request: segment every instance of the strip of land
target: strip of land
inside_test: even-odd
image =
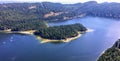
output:
[[[37,36],[35,37],[39,40],[41,40],[41,43],[46,43],[51,42],[55,43],[62,42],[69,42],[78,38],[82,36],[82,33],[81,32],[77,32],[79,33],[77,36],[64,39],[59,40],[47,39],[43,38],[39,36]],[[91,29],[87,29],[86,33],[87,32],[93,32],[95,30]]]
[[[23,34],[35,34],[33,33],[37,30],[33,30],[21,31],[12,31],[9,29],[7,30],[0,30],[0,32],[5,33],[10,33]]]
[[[78,32],[78,35],[77,36],[64,39],[59,40],[49,39],[43,38],[40,36],[35,35],[37,39],[41,41],[41,43],[46,43],[50,42],[54,43],[63,42],[69,42],[78,38],[82,36],[83,33],[82,32]],[[25,34],[34,35],[34,32],[37,30],[33,30],[21,31],[12,31],[9,29],[7,30],[0,30],[0,32],[5,33],[10,33],[21,34]],[[95,30],[91,29],[87,29],[86,33],[87,32],[91,32]]]
[[[58,40],[46,39],[39,36],[36,36],[37,39],[42,41],[40,42],[42,43],[46,43],[51,42],[55,43],[62,42],[69,42],[78,38],[83,35],[81,34],[80,34],[75,37],[68,38],[64,39]]]

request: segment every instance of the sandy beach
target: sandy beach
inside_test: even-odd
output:
[[[46,39],[39,36],[36,36],[37,39],[42,41],[40,42],[42,43],[46,43],[51,42],[55,43],[56,42],[69,42],[80,37],[81,36],[83,35],[81,34],[77,35],[79,36],[69,38],[58,40]]]
[[[0,32],[5,33],[11,33],[24,34],[32,34],[37,30],[33,30],[21,31],[12,31],[9,29],[7,30],[0,30]]]
[[[78,38],[82,36],[83,33],[86,33],[84,32],[79,32],[77,33],[80,34],[75,37],[68,38],[59,40],[54,40],[42,38],[43,37],[37,36],[35,35],[38,40],[41,40],[41,44],[42,43],[54,42],[53,43],[57,42],[55,43],[60,42],[69,42]],[[34,32],[37,30],[33,30],[21,31],[11,31],[11,29],[7,29],[9,30],[0,30],[0,32],[5,33],[11,33],[24,34],[34,35]],[[95,30],[91,29],[88,28],[86,32],[92,32]]]
[[[82,36],[83,33],[82,32],[79,32],[77,33],[80,34],[75,37],[68,38],[60,40],[56,40],[46,39],[39,36],[37,36],[35,37],[39,40],[41,40],[41,43],[45,43],[52,42],[54,43],[57,42],[55,43],[60,42],[69,42],[78,38]],[[93,32],[94,30],[93,29],[89,29],[89,27],[86,32]]]

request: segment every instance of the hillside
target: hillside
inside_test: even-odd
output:
[[[0,21],[8,21],[8,20],[12,21],[31,20],[39,20],[54,21],[58,21],[71,19],[80,17],[89,16],[97,16],[102,17],[113,18],[117,19],[120,18],[120,3],[102,3],[100,4],[94,1],[89,1],[91,2],[79,3],[73,4],[69,4],[53,3],[49,2],[35,3],[10,3],[0,4]]]
[[[105,51],[105,53],[100,57],[98,61],[120,61],[120,39],[113,45],[114,46]]]

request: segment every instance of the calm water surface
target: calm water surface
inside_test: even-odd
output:
[[[69,24],[80,23],[89,28],[94,30],[95,31],[86,33],[79,38],[71,42],[67,43],[62,43],[58,44],[50,43],[41,44],[40,41],[35,38],[35,36],[30,35],[12,34],[8,34],[0,33],[0,61],[96,61],[97,59],[103,51],[112,46],[117,39],[120,38],[120,22],[119,20],[111,19],[96,17],[83,17],[85,18],[75,19],[71,20],[62,22],[49,23],[50,26],[66,25]]]

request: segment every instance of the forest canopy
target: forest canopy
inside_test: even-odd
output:
[[[42,38],[51,39],[55,39],[59,40],[68,38],[77,36],[78,34],[79,36],[79,32],[83,33],[84,32],[87,30],[83,25],[76,23],[77,24],[67,25],[56,26],[52,27],[44,28],[35,32],[34,34],[42,37]]]
[[[114,47],[112,47],[107,50],[106,50],[104,54],[103,53],[101,57],[100,55],[100,59],[99,57],[98,61],[120,61],[120,39],[116,42],[115,43],[113,46]]]

